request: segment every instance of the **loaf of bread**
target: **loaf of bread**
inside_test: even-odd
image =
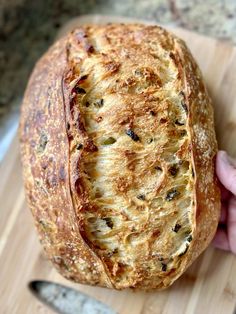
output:
[[[43,245],[49,258],[63,276],[76,282],[113,288],[163,289],[172,284],[211,242],[217,227],[220,209],[220,195],[214,171],[214,161],[217,149],[211,101],[209,97],[199,69],[185,43],[161,27],[136,24],[110,24],[105,26],[89,25],[76,29],[54,44],[36,65],[27,87],[22,107],[20,131],[22,164],[27,198]]]

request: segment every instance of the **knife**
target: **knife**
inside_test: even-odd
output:
[[[33,295],[57,313],[62,314],[118,314],[105,304],[88,295],[74,289],[55,283],[48,281],[39,280],[35,280],[30,282],[28,286]]]

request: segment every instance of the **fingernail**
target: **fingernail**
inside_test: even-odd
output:
[[[234,166],[235,161],[234,160],[233,158],[228,155],[226,151],[219,151],[221,152],[220,156],[223,162],[226,163],[231,164],[229,165]]]
[[[226,152],[227,151],[219,151],[221,160],[225,162],[228,162],[228,156]]]

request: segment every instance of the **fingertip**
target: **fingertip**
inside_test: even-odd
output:
[[[226,162],[228,161],[227,155],[228,156],[226,151],[222,150],[220,150],[217,152],[216,159],[216,163],[223,162],[221,161]]]
[[[233,254],[236,254],[236,197],[232,197],[229,202],[228,209],[228,215],[227,219],[228,237],[230,249]]]
[[[217,155],[216,162],[216,172],[219,179],[226,189],[230,191],[231,193],[236,194],[236,169],[230,158],[225,151],[219,151]]]
[[[225,224],[227,221],[227,209],[225,205],[223,203],[221,207],[221,208],[220,223]]]
[[[226,154],[226,151],[220,150],[222,151],[218,151],[216,158],[216,171],[217,169],[218,168],[222,166],[222,165],[229,164],[227,152]]]
[[[219,150],[217,153],[216,158],[216,163],[222,162],[226,164],[228,164],[234,167],[236,167],[236,159],[230,156],[227,152],[223,150]]]
[[[227,156],[227,152],[224,150],[219,150],[217,153],[217,157],[220,158],[225,158],[223,157]]]
[[[212,242],[213,246],[220,249],[228,251],[230,248],[227,236],[226,231],[221,229],[218,229]]]

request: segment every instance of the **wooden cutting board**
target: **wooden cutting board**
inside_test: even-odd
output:
[[[106,303],[119,313],[124,314],[137,314],[180,313],[223,314],[234,313],[236,302],[236,258],[232,254],[223,252],[209,247],[188,270],[172,287],[165,291],[148,293],[127,291],[114,291],[102,288],[76,285],[62,278],[52,267],[45,257],[37,238],[30,212],[25,203],[20,167],[18,142],[16,137],[13,142],[4,161],[0,166],[0,306],[0,313],[18,313],[22,314],[53,313],[32,297],[27,288],[27,283],[33,279],[46,279],[62,283],[87,293]],[[227,150],[231,155],[236,156],[236,49],[225,43],[201,36],[197,34],[180,29],[171,30],[186,41],[199,64],[205,77],[209,90],[214,102],[217,134],[220,148]],[[73,21],[66,26],[66,31],[74,25],[86,22],[131,21],[124,18],[93,16],[86,16]],[[65,32],[65,27],[61,34]]]

